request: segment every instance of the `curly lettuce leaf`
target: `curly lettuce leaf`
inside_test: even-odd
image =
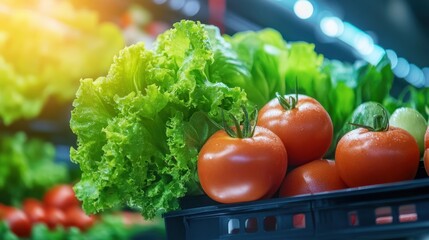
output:
[[[143,216],[149,219],[161,213],[179,208],[179,198],[200,191],[196,170],[197,153],[203,141],[217,129],[212,127],[209,118],[220,121],[220,110],[224,109],[238,116],[241,106],[247,104],[246,94],[240,88],[231,88],[217,80],[227,78],[228,72],[217,71],[217,56],[223,56],[218,46],[213,44],[222,37],[217,33],[210,32],[202,24],[190,21],[181,21],[172,28],[159,36],[152,51],[140,43],[123,49],[115,59],[107,76],[96,79],[83,79],[74,102],[70,124],[73,132],[77,135],[78,146],[71,149],[71,160],[79,164],[82,171],[81,181],[75,185],[77,197],[82,200],[84,209],[92,213],[119,206],[127,205],[140,210]],[[203,132],[194,135],[189,133],[194,130]],[[192,129],[190,125],[200,125]]]

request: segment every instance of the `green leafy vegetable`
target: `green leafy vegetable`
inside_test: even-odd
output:
[[[247,70],[241,70],[239,77],[222,80],[230,87],[239,87],[245,90],[249,100],[259,107],[275,97],[276,91],[282,94],[295,92],[295,83],[298,82],[299,92],[315,98],[323,105],[330,115],[334,126],[334,134],[337,136],[355,108],[362,102],[369,101],[383,102],[389,95],[393,80],[393,74],[390,68],[390,63],[386,57],[375,66],[365,63],[358,62],[351,64],[335,60],[324,59],[322,55],[315,52],[315,45],[304,42],[286,42],[278,32],[272,29],[267,29],[256,32],[241,32],[231,36],[224,36],[231,45],[236,54]],[[336,139],[334,138],[330,153],[335,147]]]
[[[81,181],[75,185],[77,197],[82,200],[84,209],[88,212],[96,212],[119,206],[128,205],[139,209],[145,218],[152,218],[158,214],[179,208],[179,197],[200,191],[196,168],[197,155],[202,142],[215,131],[207,117],[202,117],[202,113],[219,122],[222,108],[239,117],[240,106],[247,104],[246,94],[241,89],[228,87],[220,81],[237,75],[236,71],[223,71],[226,66],[217,64],[217,59],[223,62],[228,61],[230,69],[234,69],[234,56],[228,56],[228,45],[221,46],[214,44],[223,41],[219,32],[193,21],[182,21],[158,37],[153,50],[149,50],[141,43],[126,48],[115,58],[107,76],[96,79],[83,79],[74,102],[71,120],[71,128],[78,138],[78,147],[71,149],[71,159],[79,165],[82,171]]]
[[[37,197],[47,189],[58,183],[68,181],[68,171],[66,166],[54,162],[55,154],[55,149],[52,144],[36,139],[28,139],[25,133],[20,132],[14,135],[4,135],[0,137],[0,202],[10,204],[19,205],[22,201],[24,197]]]
[[[97,13],[92,11],[76,9],[71,5],[70,1],[40,0],[15,0],[11,1],[1,1],[0,6],[0,86],[0,120],[7,125],[21,118],[29,119],[38,116],[49,98],[60,102],[72,100],[79,85],[79,78],[98,76],[106,73],[114,55],[125,45],[124,40],[118,27],[113,24],[99,21]]]
[[[383,103],[389,96],[393,81],[393,74],[391,69],[389,60],[385,56],[376,66],[358,61],[353,64],[346,63],[335,60],[325,60],[321,70],[325,75],[326,78],[330,79],[330,83],[325,85],[327,87],[323,92],[329,99],[328,105],[322,100],[321,102],[330,115],[334,126],[334,138],[327,156],[332,157],[337,142],[342,135],[344,130],[349,128],[347,120],[352,118],[353,111],[361,104],[365,102],[374,102]],[[321,95],[318,99],[324,99],[324,98]]]
[[[417,88],[409,85],[404,88],[401,92],[398,97],[394,98],[395,97],[389,97],[384,100],[383,104],[386,106],[390,113],[392,113],[397,109],[401,107],[407,107],[414,108],[422,114],[425,119],[429,119],[429,87],[421,88]]]
[[[356,69],[357,73],[357,89],[358,97],[356,102],[358,106],[361,102],[372,101],[382,103],[387,96],[388,98],[393,82],[393,73],[391,69],[390,60],[385,56],[376,66],[369,64],[365,64],[361,66]]]
[[[11,230],[8,226],[6,222],[5,221],[1,221],[0,224],[0,239],[7,240],[19,240],[19,236],[18,238]]]
[[[313,44],[302,42],[295,42],[290,44],[288,55],[288,61],[285,63],[287,67],[286,79],[287,85],[287,92],[290,93],[294,92],[296,79],[298,82],[299,89],[308,95],[316,98],[324,106],[328,103],[323,102],[326,97],[325,92],[329,90],[330,85],[328,80],[325,79],[323,73],[321,72],[321,68],[323,61],[323,56],[314,51],[315,45]]]
[[[283,94],[286,92],[286,71],[288,66],[288,51],[287,46],[280,33],[272,29],[265,29],[258,32],[241,32],[236,34],[231,37],[225,35],[225,38],[230,44],[245,68],[241,70],[242,74],[241,77],[222,79],[228,86],[238,86],[244,89],[250,101],[260,108],[270,100],[275,97],[276,92]]]
[[[2,87],[0,89],[0,119],[2,119],[5,124],[9,124],[20,118],[28,118],[38,115],[48,97],[48,94],[43,91],[43,86],[38,79],[32,76],[23,76],[17,73],[10,64],[8,64],[0,55],[0,82]]]

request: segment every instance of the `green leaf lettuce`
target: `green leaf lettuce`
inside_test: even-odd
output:
[[[221,108],[238,116],[241,106],[247,103],[246,95],[241,89],[228,87],[219,80],[241,76],[234,71],[221,71],[216,68],[225,66],[217,64],[217,60],[234,62],[234,55],[228,56],[228,45],[221,46],[213,44],[224,41],[217,30],[191,21],[181,21],[172,28],[159,36],[152,51],[140,43],[123,49],[115,59],[107,76],[96,79],[83,79],[73,105],[71,120],[71,129],[78,137],[78,147],[71,149],[71,159],[80,165],[82,172],[81,181],[75,185],[76,194],[83,202],[84,209],[88,212],[97,212],[114,207],[126,205],[139,209],[144,217],[152,218],[158,214],[179,208],[179,198],[200,191],[196,168],[196,163],[198,151],[202,144],[216,129],[211,123],[209,117],[219,122]],[[230,66],[239,69],[240,65]]]
[[[19,205],[25,197],[39,197],[48,189],[59,183],[67,182],[69,179],[68,171],[66,166],[55,162],[55,149],[52,144],[35,138],[28,138],[25,133],[21,132],[12,135],[3,134],[0,138],[0,202],[10,204]]]

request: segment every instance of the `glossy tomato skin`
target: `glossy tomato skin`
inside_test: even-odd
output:
[[[305,194],[311,194],[342,189],[348,188],[344,182],[339,175],[335,165],[335,161],[331,160],[323,159],[318,159],[305,164],[298,167],[288,172],[280,188],[279,193],[279,197],[287,197]]]
[[[424,154],[423,159],[424,163],[424,167],[427,174],[429,177],[429,148],[426,148]]]
[[[287,155],[286,150],[279,137],[267,129],[256,126],[254,137],[248,138],[232,138],[223,130],[219,130],[210,137],[204,145],[199,153],[197,165],[198,169],[198,174],[202,188],[207,195],[214,200],[223,203],[233,203],[257,200],[271,197],[278,189],[287,170]]]
[[[286,148],[288,155],[289,166],[298,166],[314,160],[322,158],[329,148],[333,137],[333,125],[330,116],[319,102],[313,98],[303,95],[299,95],[297,104],[295,108],[288,110],[284,109],[279,103],[278,99],[276,98],[267,103],[259,112],[258,121],[258,125],[269,129],[280,137]],[[295,95],[285,95],[286,100],[290,96],[295,97]]]
[[[425,134],[424,139],[425,150],[426,149],[428,149],[429,147],[429,125],[428,127]]]
[[[429,174],[429,125],[428,127],[425,134],[424,139],[424,143],[425,147],[423,159],[424,161],[424,167],[427,174],[428,176]]]
[[[6,222],[6,223],[9,227],[11,231],[19,237],[28,237],[31,235],[32,225],[30,220],[26,214],[21,210],[16,208],[7,206],[3,206],[0,210],[0,220],[2,220]]]
[[[409,180],[414,178],[418,169],[420,157],[419,148],[415,139],[405,130],[390,126],[388,131],[376,132],[372,132],[364,128],[360,128],[350,131],[341,138],[337,145],[335,156],[337,169],[341,177],[349,187],[355,187]]]
[[[24,200],[23,205],[23,210],[27,215],[33,224],[36,223],[45,223],[46,221],[46,215],[45,210],[41,202],[36,199],[30,198]]]
[[[71,185],[65,184],[61,184],[63,185],[59,185],[55,186],[47,191],[44,196],[43,201],[46,206],[51,207],[59,208],[60,209],[65,210],[70,207],[79,206],[80,206],[80,202],[78,200],[75,195],[75,193]]]
[[[89,229],[94,224],[96,220],[95,216],[89,215],[88,215],[79,207],[70,207],[72,208],[68,208],[65,212],[65,221],[64,226],[69,227],[76,227],[80,229],[81,231],[85,231]]]
[[[423,157],[424,167],[427,174],[428,176],[429,174],[429,125],[428,127],[425,134],[424,138],[424,142],[425,148]]]

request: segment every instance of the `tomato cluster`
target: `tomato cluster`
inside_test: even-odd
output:
[[[257,118],[257,126],[253,129],[254,134],[239,136],[225,126],[209,138],[200,151],[197,164],[200,183],[205,193],[214,200],[223,203],[232,203],[257,200],[272,197],[277,193],[282,197],[304,194],[310,194],[347,188],[409,180],[413,179],[417,172],[420,158],[419,147],[414,137],[407,131],[401,128],[389,126],[388,114],[380,104],[382,115],[371,116],[374,123],[373,127],[354,124],[357,128],[345,134],[338,143],[335,150],[335,161],[324,159],[333,138],[333,125],[329,114],[317,100],[308,96],[295,94],[296,95],[279,95],[262,107]],[[240,126],[235,119],[235,130],[250,132],[247,121]],[[425,165],[429,175],[429,149],[426,148]],[[425,139],[427,148],[429,144],[429,127]]]
[[[303,95],[291,95],[279,96],[266,104],[260,111],[253,131],[249,130],[245,131],[254,133],[247,136],[238,137],[221,129],[209,138],[200,151],[198,159],[198,174],[202,188],[209,197],[216,201],[224,203],[231,203],[263,199],[271,197],[288,185],[283,181],[292,181],[303,186],[304,181],[296,181],[290,177],[285,178],[288,166],[297,167],[319,159],[327,152],[333,137],[333,126],[329,115],[320,103],[313,98]],[[320,191],[340,188],[336,185],[331,187],[328,180],[326,186],[317,189]],[[242,126],[236,125],[234,129],[244,130],[248,129],[249,122]],[[322,179],[324,174],[315,170],[313,177]]]
[[[73,227],[79,228],[81,231],[85,231],[93,225],[96,221],[96,216],[87,216],[82,209],[79,202],[71,186],[66,184],[64,185],[57,185],[46,192],[42,201],[32,198],[25,199],[21,209],[0,204],[0,220],[5,221],[13,233],[20,237],[27,237],[31,235],[32,226],[36,224],[46,224],[50,229],[54,229],[58,227],[68,228]]]

